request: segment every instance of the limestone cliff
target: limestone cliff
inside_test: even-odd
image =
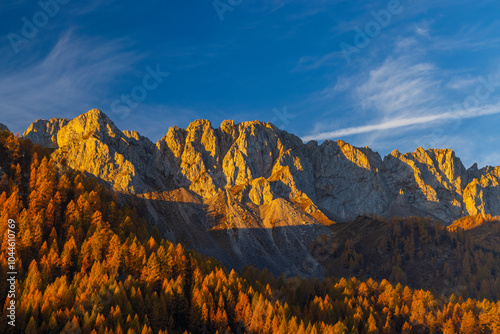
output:
[[[255,121],[236,124],[232,121],[224,121],[217,129],[207,120],[195,120],[185,130],[173,126],[156,145],[135,131],[120,131],[104,113],[95,109],[70,121],[36,121],[24,134],[47,146],[57,147],[52,157],[72,168],[87,172],[106,182],[119,193],[142,198],[153,222],[173,241],[180,241],[216,257],[233,267],[251,264],[267,267],[276,272],[290,270],[290,274],[321,275],[321,269],[309,253],[310,242],[321,233],[329,233],[325,226],[338,221],[344,221],[365,213],[389,216],[400,215],[414,215],[429,216],[447,223],[465,215],[480,213],[500,215],[500,167],[478,169],[476,165],[467,170],[451,150],[417,148],[415,152],[402,154],[396,150],[384,158],[369,148],[358,148],[341,141],[326,141],[319,145],[314,141],[304,144],[300,138],[279,129],[269,123]]]
[[[52,156],[57,160],[64,160],[69,167],[87,172],[111,184],[114,189],[123,193],[134,194],[143,192],[147,189],[147,185],[156,182],[157,186],[161,186],[161,179],[156,178],[158,172],[150,167],[154,156],[154,144],[146,138],[140,137],[137,133],[128,131],[124,133],[118,129],[110,119],[99,110],[93,109],[87,113],[79,116],[69,122],[57,132],[57,149]]]
[[[57,134],[61,128],[65,126],[69,121],[68,119],[54,118],[47,120],[38,120],[31,124],[26,130],[23,134],[23,137],[29,139],[34,143],[43,146],[51,148],[57,148]]]

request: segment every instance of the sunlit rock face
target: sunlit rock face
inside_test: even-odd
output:
[[[185,129],[174,127],[166,130],[166,135],[155,144],[135,131],[120,131],[102,111],[95,109],[70,121],[64,120],[37,121],[25,132],[25,136],[42,145],[55,148],[52,157],[71,168],[83,171],[95,176],[123,195],[141,198],[153,223],[171,240],[179,241],[219,258],[232,267],[253,264],[278,272],[291,270],[290,274],[321,275],[322,271],[309,254],[310,242],[321,233],[329,233],[325,225],[351,219],[366,213],[388,216],[426,216],[448,223],[465,215],[480,213],[500,215],[500,168],[478,168],[474,166],[467,170],[451,150],[417,148],[415,152],[402,154],[396,150],[384,158],[369,148],[358,148],[342,141],[326,141],[319,145],[315,142],[303,143],[301,139],[277,128],[273,124],[256,121],[239,123],[224,121],[217,129],[208,120],[196,120]],[[305,258],[309,262],[306,270],[302,263]]]
[[[57,148],[57,134],[61,128],[65,126],[69,121],[68,119],[58,118],[53,118],[49,120],[38,120],[31,124],[26,130],[23,134],[23,138],[30,139],[34,143],[43,146],[51,148]]]
[[[79,116],[69,122],[57,132],[57,149],[52,156],[57,160],[64,160],[69,167],[89,173],[109,183],[116,190],[123,193],[134,194],[144,192],[149,182],[153,182],[158,173],[152,165],[155,147],[153,143],[146,138],[140,137],[138,133],[129,131],[121,132],[108,117],[99,110],[93,109],[87,113]],[[162,181],[158,179],[158,186]]]

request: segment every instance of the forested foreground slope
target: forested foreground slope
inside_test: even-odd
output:
[[[157,231],[150,228],[132,203],[121,203],[115,195],[94,179],[54,163],[49,157],[50,151],[18,138],[6,131],[0,134],[0,222],[1,247],[0,298],[4,299],[3,313],[0,322],[0,332],[51,333],[261,333],[397,333],[405,332],[462,333],[500,333],[500,302],[491,300],[480,301],[453,296],[441,298],[423,290],[413,290],[400,284],[391,284],[387,280],[325,279],[276,278],[266,271],[248,268],[240,274],[225,269],[216,261],[162,239]],[[8,326],[7,242],[6,233],[8,218],[16,221],[17,280],[16,285],[16,327]]]

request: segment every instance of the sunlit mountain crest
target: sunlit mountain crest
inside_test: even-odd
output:
[[[266,266],[277,273],[290,268],[289,263],[296,264],[290,272],[306,274],[297,259],[309,256],[309,244],[320,234],[330,232],[325,226],[354,218],[365,213],[387,217],[400,216],[425,216],[447,223],[467,215],[483,214],[500,215],[499,169],[489,167],[478,170],[475,165],[467,170],[451,149],[418,149],[414,152],[402,154],[396,150],[384,158],[369,148],[358,148],[342,141],[326,141],[319,145],[315,142],[303,143],[300,138],[279,129],[272,124],[256,121],[239,123],[224,121],[217,129],[207,120],[196,120],[185,129],[173,127],[155,144],[133,131],[120,131],[102,111],[94,109],[69,121],[60,119],[34,122],[23,135],[38,144],[54,148],[52,158],[70,167],[93,175],[124,196],[138,197],[145,201],[150,220],[167,236],[222,259],[226,263],[239,268],[249,263]]]

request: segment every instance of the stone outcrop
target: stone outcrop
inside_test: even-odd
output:
[[[99,110],[93,109],[87,113],[79,116],[62,127],[57,134],[57,150],[52,154],[56,160],[65,161],[69,167],[87,172],[111,184],[115,190],[123,193],[132,194],[145,192],[148,184],[156,183],[161,188],[161,179],[156,178],[158,172],[150,165],[154,158],[154,144],[144,137],[140,137],[138,133],[129,131],[125,132],[120,131],[108,117]]]
[[[23,134],[23,138],[30,139],[34,143],[43,146],[51,148],[58,148],[57,139],[57,134],[61,128],[65,126],[70,120],[63,118],[53,118],[49,120],[38,120],[31,124],[26,130]]]
[[[0,131],[8,131],[10,132],[9,128],[5,125],[1,123],[0,124]]]
[[[293,202],[297,196],[306,196],[320,212],[333,220],[344,221],[365,213],[371,213],[388,216],[397,215],[418,215],[429,216],[447,223],[467,214],[480,213],[500,214],[496,198],[498,176],[493,168],[467,170],[451,150],[427,149],[419,148],[414,152],[405,154],[395,151],[383,159],[369,148],[356,148],[342,141],[326,141],[319,145],[315,142],[305,144],[298,138],[276,128],[271,124],[259,122],[237,123],[226,121],[217,129],[213,129],[209,121],[194,121],[186,130],[174,128],[157,144],[160,152],[158,160],[167,162],[171,173],[176,174],[180,186],[187,187],[205,199],[211,198],[221,189],[245,185],[254,204],[263,206],[264,189]],[[273,182],[268,188],[255,188],[252,182],[260,178]],[[491,194],[492,202],[482,197],[485,193]]]
[[[420,215],[432,217],[446,223],[466,215],[479,213],[500,215],[500,167],[478,169],[476,164],[467,170],[451,150],[417,148],[415,152],[402,154],[396,150],[384,158],[369,148],[358,148],[342,141],[311,142],[304,144],[300,138],[279,129],[270,123],[255,121],[236,124],[232,121],[224,121],[217,129],[207,120],[195,120],[185,130],[173,126],[156,145],[135,131],[120,131],[104,113],[94,109],[70,121],[36,121],[24,135],[56,149],[52,157],[70,167],[95,175],[121,194],[143,198],[151,219],[168,238],[179,241],[219,258],[232,267],[254,264],[278,272],[307,275],[321,275],[321,269],[309,253],[310,242],[321,233],[329,233],[326,225],[351,219],[366,213],[388,216]]]

